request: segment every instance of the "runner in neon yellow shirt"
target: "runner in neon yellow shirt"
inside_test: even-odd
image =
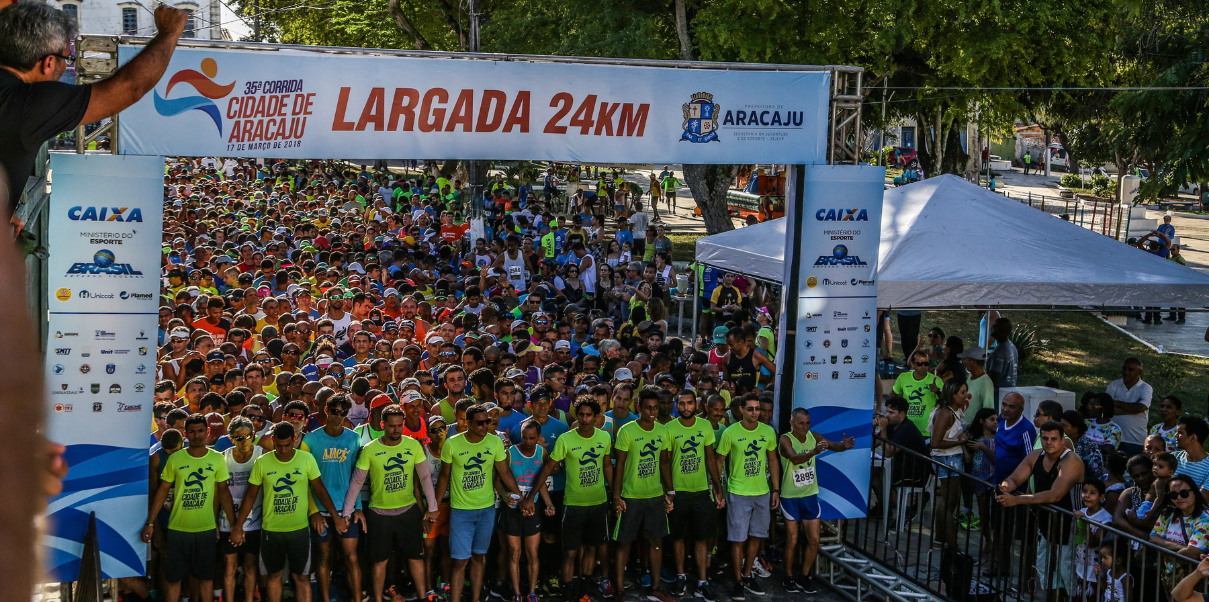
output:
[[[687,593],[687,577],[685,573],[685,540],[690,534],[695,543],[694,558],[697,570],[696,586],[706,599],[715,599],[707,580],[707,570],[710,556],[709,543],[716,536],[717,510],[724,507],[724,494],[721,484],[720,473],[714,455],[715,433],[712,424],[696,411],[700,405],[693,390],[682,390],[677,395],[677,410],[680,416],[666,425],[669,440],[670,460],[667,467],[675,490],[675,503],[669,519],[669,533],[672,540],[677,579],[669,589],[669,594],[677,598]]]
[[[218,538],[215,505],[215,497],[228,517],[235,515],[233,502],[227,486],[229,476],[224,455],[207,448],[208,426],[204,416],[195,413],[185,421],[185,434],[189,443],[188,447],[168,456],[142,535],[143,542],[150,543],[157,513],[164,505],[170,490],[175,486],[176,490],[169,519],[162,570],[166,584],[166,599],[173,602],[179,599],[182,579],[189,573],[198,581],[202,591],[212,591],[216,563]]]
[[[389,405],[381,412],[384,434],[361,448],[344,500],[344,516],[361,520],[366,534],[366,549],[372,568],[373,601],[379,602],[384,588],[388,560],[397,553],[407,558],[409,571],[416,586],[417,596],[423,600],[427,591],[423,557],[425,532],[437,521],[437,503],[425,451],[416,438],[404,436],[405,412],[399,405]],[[371,497],[368,509],[356,510],[355,503],[367,478],[370,484]],[[427,503],[424,507],[418,505],[414,492],[416,482],[420,484]]]
[[[476,404],[465,411],[468,430],[447,440],[441,452],[442,467],[437,484],[436,498],[441,499],[447,490],[451,490],[450,533],[450,553],[452,560],[450,602],[460,602],[465,580],[466,565],[470,564],[470,588],[474,599],[481,589],[486,556],[493,534],[495,523],[494,492],[492,486],[493,472],[502,482],[509,495],[506,503],[515,508],[522,496],[511,472],[504,446],[499,437],[487,432],[491,421],[484,406]]]
[[[780,436],[778,447],[782,476],[780,502],[782,514],[787,524],[788,540],[785,557],[787,575],[782,584],[787,592],[818,593],[811,572],[819,547],[820,508],[817,496],[819,491],[815,460],[818,455],[828,450],[839,452],[846,451],[854,446],[855,441],[845,433],[841,442],[832,442],[810,430],[811,420],[809,411],[803,408],[795,408],[791,414],[791,432]],[[800,575],[794,580],[794,560],[799,531],[799,526],[806,537],[806,548],[803,556]]]
[[[760,400],[752,398],[743,401],[741,421],[730,426],[724,432],[716,452],[720,468],[727,464],[727,523],[728,538],[732,543],[732,563],[736,580],[731,593],[732,599],[745,600],[745,591],[761,596],[765,592],[752,574],[752,567],[761,541],[768,537],[772,510],[779,506],[780,467],[776,455],[776,435],[771,426],[758,422],[760,411]],[[772,472],[772,482],[778,486],[770,492],[766,471]]]
[[[325,510],[332,515],[336,531],[342,534],[347,530],[347,523],[338,511],[321,479],[317,463],[311,453],[294,448],[296,429],[287,421],[274,426],[272,432],[273,454],[262,454],[254,464],[237,519],[233,523],[230,540],[233,545],[240,546],[244,539],[243,524],[263,486],[267,484],[262,507],[263,515],[261,533],[261,567],[267,578],[269,602],[280,602],[282,587],[281,574],[288,560],[296,594],[301,599],[310,599],[310,580],[309,575],[311,544],[308,516],[308,485]]]
[[[546,482],[558,466],[562,465],[566,473],[564,496],[564,511],[561,527],[564,556],[561,587],[565,598],[576,600],[591,592],[585,581],[591,578],[598,558],[601,562],[603,592],[612,587],[609,581],[607,484],[615,482],[611,456],[612,441],[609,433],[594,426],[602,409],[599,402],[587,395],[575,402],[574,409],[578,422],[575,430],[565,432],[556,439],[553,450],[544,462],[534,482]],[[523,504],[531,510],[537,493],[536,489],[527,493]],[[574,591],[578,571],[580,591]],[[522,429],[527,428],[527,421],[521,423]]]
[[[647,541],[651,576],[651,588],[646,594],[648,598],[668,597],[663,593],[660,578],[662,562],[661,541],[668,533],[667,514],[673,507],[674,490],[670,472],[662,468],[669,462],[668,439],[665,426],[657,422],[659,387],[647,386],[641,389],[638,397],[639,419],[619,428],[614,446],[616,461],[615,474],[622,475],[612,483],[617,520],[613,536],[617,543],[614,561],[616,598],[624,601],[624,571],[629,558],[630,544],[642,533]]]

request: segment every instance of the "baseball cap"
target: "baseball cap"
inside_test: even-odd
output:
[[[370,405],[371,410],[382,406],[387,405],[392,403],[392,399],[388,395],[383,393],[376,396],[371,400]]]
[[[501,411],[500,406],[493,402],[487,402],[483,404],[484,409],[489,413],[492,411]]]
[[[634,378],[631,370],[627,368],[620,368],[615,371],[614,376],[614,380],[621,381],[633,380]]]
[[[170,338],[178,338],[189,339],[191,332],[191,330],[185,327],[179,327],[173,329],[170,333]]]
[[[437,423],[446,424],[445,419],[441,416],[430,416],[427,424],[429,428],[434,427]]]
[[[525,376],[525,372],[517,368],[514,367],[509,369],[505,375],[505,378],[510,379]]]
[[[515,320],[511,323],[510,330],[515,330],[519,327],[527,327],[528,325],[526,321],[517,319],[519,320]]]
[[[559,340],[555,342],[554,347],[555,350],[562,349],[570,349],[571,347],[570,342],[566,340]]]
[[[714,330],[713,339],[714,344],[726,344],[726,336],[728,332],[728,328],[724,326],[719,326]]]
[[[406,391],[399,395],[400,403],[404,405],[423,400],[423,396],[417,391]]]
[[[964,352],[958,354],[956,357],[962,359],[985,360],[986,354],[984,349],[980,346],[975,345],[966,349]]]
[[[413,377],[410,377],[405,379],[400,382],[400,389],[406,389],[409,387],[415,387],[418,389],[420,386],[419,380]]]
[[[206,362],[216,361],[220,361],[220,362],[225,360],[225,356],[222,351],[210,351],[206,356]]]
[[[662,372],[655,376],[655,384],[662,384],[666,382],[668,383],[675,384],[675,380],[670,373],[666,372]]]

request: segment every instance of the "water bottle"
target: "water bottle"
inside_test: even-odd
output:
[[[1163,345],[1159,345],[1157,348],[1157,353],[1159,354],[1163,354],[1165,353]]]

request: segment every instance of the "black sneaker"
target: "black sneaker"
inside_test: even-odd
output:
[[[748,576],[743,579],[743,587],[746,591],[758,596],[762,596],[766,594],[765,590],[761,586],[754,576]]]
[[[786,592],[791,593],[798,593],[802,592],[797,583],[792,577],[786,577],[782,582],[782,586]]]
[[[668,587],[668,594],[674,597],[679,597],[684,595],[687,590],[688,583],[685,575],[678,575],[674,581]]]
[[[736,582],[732,588],[731,599],[734,601],[742,602],[746,600],[745,590],[741,582]]]
[[[796,583],[800,591],[804,593],[813,594],[819,592],[813,575],[808,575],[806,576],[801,576],[797,577]]]
[[[702,583],[698,583],[694,588],[694,592],[693,597],[698,600],[701,600],[705,602],[716,602],[717,596],[714,588],[709,581]]]

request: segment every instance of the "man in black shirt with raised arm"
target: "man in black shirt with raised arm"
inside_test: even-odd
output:
[[[112,116],[132,105],[153,88],[163,74],[187,22],[186,12],[163,4],[154,12],[157,34],[139,54],[110,77],[96,84],[76,85],[59,82],[69,64],[77,60],[70,49],[78,27],[69,15],[44,3],[31,2],[12,5],[0,11],[0,171],[7,172],[0,179],[0,199],[7,197],[11,208],[17,204],[40,147],[47,140],[62,132]]]

